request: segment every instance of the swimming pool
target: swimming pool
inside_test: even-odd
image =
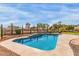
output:
[[[43,50],[51,50],[55,49],[58,37],[58,34],[36,34],[31,36],[30,36],[26,38],[23,38],[14,40],[14,42],[16,42],[20,44],[21,44],[32,47]]]

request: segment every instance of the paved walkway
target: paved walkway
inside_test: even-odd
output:
[[[0,45],[0,56],[19,56],[19,55],[15,53],[4,47]],[[28,36],[28,34],[23,34],[25,35],[5,35],[2,40],[0,37],[0,43],[4,41],[12,38],[24,36]]]
[[[19,55],[9,50],[2,46],[0,46],[0,56],[19,56]]]

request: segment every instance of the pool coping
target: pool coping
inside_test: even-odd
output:
[[[23,56],[30,55],[29,53],[31,53],[31,55],[36,55],[42,53],[40,52],[45,53],[49,52],[50,51],[46,51],[35,48],[29,46],[23,45],[12,41],[14,40],[22,38],[26,38],[30,36],[34,35],[36,34],[31,34],[33,35],[25,36],[24,36],[16,38],[9,39],[0,43],[1,46],[3,46],[8,49],[14,52],[19,55]],[[51,49],[51,51],[52,51],[52,50]]]
[[[10,41],[15,39],[16,38],[6,40],[1,42],[0,45],[12,51],[13,52],[14,52],[19,55],[22,56],[73,56],[73,52],[70,46],[69,45],[69,41],[73,39],[78,39],[79,37],[79,35],[75,35],[65,34],[60,34],[58,38],[57,44],[55,49],[50,51],[42,51],[36,48],[32,48],[21,44],[21,45],[17,43],[13,42]],[[27,37],[29,36],[27,36],[23,36],[21,37],[18,38]]]

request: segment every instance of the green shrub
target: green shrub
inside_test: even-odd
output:
[[[15,30],[16,34],[16,35],[21,34],[21,29],[17,29]]]

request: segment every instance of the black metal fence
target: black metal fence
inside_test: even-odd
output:
[[[0,35],[2,40],[3,38],[3,36],[6,35],[14,35],[27,34],[40,33],[47,33],[48,31],[48,26],[47,28],[43,28],[43,29],[38,27],[38,26],[34,28],[29,26],[29,28],[28,29],[23,27],[23,24],[21,27],[17,26],[19,27],[14,26],[11,22],[11,26],[8,27],[10,28],[6,28],[2,25],[4,24],[1,24],[0,29]]]

